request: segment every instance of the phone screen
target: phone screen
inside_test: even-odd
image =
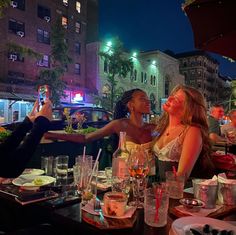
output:
[[[49,98],[49,89],[48,85],[42,85],[44,86],[40,86],[38,90],[39,104],[41,106],[42,106],[47,98]]]

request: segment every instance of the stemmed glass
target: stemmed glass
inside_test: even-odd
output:
[[[143,208],[143,200],[140,199],[144,199],[144,190],[146,186],[146,177],[149,171],[148,159],[148,155],[146,151],[140,146],[130,150],[130,155],[128,159],[128,165],[130,176],[132,177],[133,181],[133,196],[137,199],[134,201],[130,202],[130,205],[133,205],[139,208]]]

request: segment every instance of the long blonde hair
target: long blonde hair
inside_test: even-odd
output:
[[[186,100],[184,104],[184,109],[183,116],[181,122],[183,125],[190,126],[196,126],[200,128],[202,137],[202,141],[203,145],[201,155],[209,154],[211,147],[210,141],[208,135],[207,111],[205,99],[202,94],[196,89],[195,88],[183,85],[178,85],[172,90],[171,95],[174,95],[177,91],[182,90],[185,94],[186,96]],[[161,136],[166,129],[169,123],[169,114],[165,111],[160,118],[156,128],[160,135]]]

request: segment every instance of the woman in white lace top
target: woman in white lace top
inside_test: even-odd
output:
[[[181,85],[179,85],[173,89],[167,101],[163,106],[164,112],[157,127],[157,131],[161,134],[156,139],[153,150],[158,159],[159,171],[160,180],[165,180],[165,171],[170,170],[175,166],[178,175],[183,175],[188,178],[200,154],[204,154],[209,152],[210,146],[208,135],[208,129],[206,109],[204,98],[200,92],[193,88]]]

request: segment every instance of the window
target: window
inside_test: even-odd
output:
[[[78,43],[75,43],[75,53],[79,55],[80,55],[80,52],[81,46],[80,42],[76,42]]]
[[[170,84],[168,80],[165,80],[165,89],[164,93],[165,97],[168,97],[169,95],[169,88]]]
[[[10,3],[11,7],[16,8],[21,10],[25,10],[25,0],[15,0],[11,1],[11,5]]]
[[[22,120],[27,114],[26,109],[26,104],[25,103],[21,103],[20,108],[20,116]]]
[[[63,0],[63,4],[64,6],[68,6],[68,0]]]
[[[144,79],[143,72],[141,72],[141,83],[144,83]]]
[[[8,59],[12,61],[24,62],[24,58],[21,54],[20,56],[20,53],[13,52],[9,52],[8,55]]]
[[[146,85],[147,81],[147,75],[148,74],[144,73],[144,82]]]
[[[104,72],[107,73],[108,71],[108,64],[107,60],[104,60]]]
[[[75,74],[81,75],[80,74],[80,63],[76,63],[75,66]]]
[[[153,86],[156,86],[156,78],[157,77],[153,76]]]
[[[37,41],[42,43],[49,44],[50,44],[50,37],[49,32],[45,31],[41,29],[37,29]]]
[[[8,76],[12,78],[12,77],[15,78],[24,78],[24,73],[13,71],[8,71]]]
[[[134,73],[134,81],[137,81],[137,70],[135,68]]]
[[[46,68],[50,67],[49,56],[47,55],[43,55],[43,58],[42,59],[38,61],[37,65],[41,67],[48,67]]]
[[[10,19],[9,22],[9,27],[8,27],[10,32],[14,33],[20,36],[20,37],[24,37],[25,35],[25,24],[23,22],[17,21],[13,19]]]
[[[78,1],[76,1],[76,10],[79,14],[81,11],[81,3]]]
[[[45,19],[46,21],[50,21],[51,15],[50,9],[47,8],[40,5],[38,5],[38,17],[42,19]]]
[[[66,16],[62,16],[62,25],[64,28],[68,28],[68,18]]]
[[[81,23],[80,22],[76,22],[75,28],[75,32],[80,34],[81,32]]]

